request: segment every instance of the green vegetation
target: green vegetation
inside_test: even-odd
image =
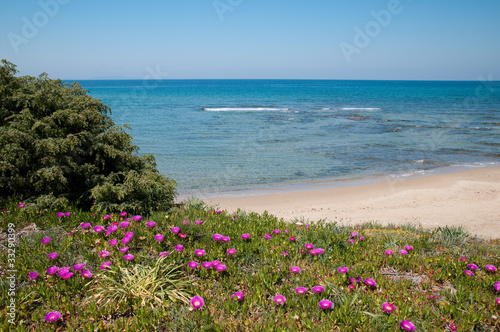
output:
[[[128,216],[95,214],[75,210],[67,217],[52,210],[29,210],[12,203],[0,216],[0,229],[14,228],[17,239],[15,251],[16,283],[16,319],[18,331],[107,331],[139,330],[192,331],[401,331],[401,320],[410,321],[419,331],[495,331],[498,327],[500,294],[493,287],[500,277],[491,266],[500,266],[500,241],[473,238],[462,229],[445,227],[430,231],[414,225],[380,227],[376,222],[348,227],[319,221],[308,225],[304,222],[286,223],[269,214],[230,213],[215,210],[194,199],[165,213],[155,212],[142,218]],[[5,273],[0,280],[0,310],[9,302],[8,259],[6,250],[0,250],[1,271]],[[94,275],[88,280],[72,269],[74,274],[66,280],[62,276],[46,274],[50,266],[69,267],[81,263]],[[220,272],[213,268],[205,269],[201,263],[219,261],[228,268]],[[196,310],[186,300],[199,295],[204,299],[204,305]],[[47,322],[43,317],[53,311],[61,312],[62,317],[54,322]],[[7,315],[1,315],[0,330],[11,328]],[[321,309],[318,304],[324,298],[334,303],[331,308]],[[305,247],[306,243],[324,249],[314,255]],[[95,232],[92,228],[99,224],[107,228],[109,234]],[[272,299],[279,294],[286,298],[285,304],[276,304]],[[213,240],[214,233],[231,238],[227,242]],[[241,302],[230,296],[236,292],[242,292],[245,298]],[[57,251],[58,257],[51,262],[46,255]],[[129,232],[135,233],[125,245],[122,241]],[[28,274],[36,270],[40,275],[31,281]],[[103,262],[111,262],[110,269],[100,270]],[[325,287],[321,294],[311,290],[315,286]],[[305,294],[295,292],[298,287],[308,288]],[[202,257],[195,254],[197,248],[206,251]],[[100,258],[100,251],[109,251],[109,256]],[[291,267],[300,267],[300,273],[291,273]],[[187,265],[191,262],[199,262],[194,270]],[[372,279],[377,286],[366,285],[367,279]],[[90,223],[92,227],[82,229],[81,223]],[[48,236],[52,240],[45,244],[40,241]],[[177,245],[183,245],[182,251],[174,250]],[[241,234],[250,234],[247,240],[242,239]],[[130,247],[126,253],[119,251],[126,246]],[[7,247],[7,241],[3,235],[1,242]],[[113,223],[119,227],[111,233]],[[407,254],[399,253],[407,246]],[[122,224],[125,217],[130,225]]]
[[[27,209],[36,210],[46,208],[62,209],[76,201],[79,207],[88,209],[92,206],[95,211],[115,211],[126,210],[132,212],[147,211],[159,209],[167,210],[171,207],[175,194],[175,182],[159,174],[152,154],[139,157],[136,153],[138,148],[132,144],[131,137],[122,127],[116,126],[108,115],[110,108],[91,96],[78,83],[68,84],[60,80],[49,79],[45,73],[37,77],[16,77],[17,69],[12,63],[2,60],[0,67],[0,158],[0,201],[6,202],[11,199],[25,201]]]

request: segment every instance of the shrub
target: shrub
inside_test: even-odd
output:
[[[175,182],[159,174],[152,155],[137,156],[138,147],[132,144],[132,137],[120,126],[116,126],[113,121],[107,114],[111,111],[109,107],[91,96],[77,83],[68,84],[60,80],[49,79],[45,73],[35,77],[28,76],[16,77],[17,69],[12,63],[2,60],[0,67],[0,153],[3,157],[0,161],[0,196],[2,200],[15,199],[35,203],[42,203],[51,207],[58,202],[77,202],[82,208],[88,208],[95,203],[94,208],[112,210],[125,209],[132,212],[150,209],[166,209],[171,206],[176,193]]]

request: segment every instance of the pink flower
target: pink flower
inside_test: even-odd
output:
[[[72,266],[73,270],[78,271],[82,270],[84,268],[84,264],[83,263],[81,264],[77,264]]]
[[[110,251],[104,250],[98,253],[99,257],[103,258],[108,257],[110,253],[108,252]]]
[[[333,303],[331,301],[324,299],[319,302],[319,307],[323,309],[330,309],[332,307]]]
[[[230,241],[230,237],[224,236],[222,239],[223,242],[226,243]]]
[[[164,236],[161,234],[157,234],[155,237],[155,241],[160,242],[162,242],[164,240]]]
[[[109,245],[112,246],[116,246],[117,244],[117,240],[115,239],[113,239],[109,241]]]
[[[71,272],[67,272],[63,274],[61,272],[61,275],[57,274],[64,280],[67,280],[71,278],[71,277],[75,274]]]
[[[127,216],[127,212],[123,211],[124,212],[120,212],[119,215],[120,217],[124,217]]]
[[[317,255],[317,253],[318,253],[316,249],[313,249],[309,250],[309,253],[312,255]]]
[[[297,287],[295,290],[296,293],[299,294],[305,294],[307,292],[307,288],[303,287]]]
[[[498,292],[500,292],[500,281],[497,281],[494,285],[494,289]]]
[[[237,301],[242,301],[244,297],[244,294],[241,292],[236,292],[230,296],[234,299],[239,300]]]
[[[382,308],[385,312],[390,313],[394,311],[395,310],[395,306],[387,302],[385,302],[382,304]]]
[[[300,273],[301,269],[300,268],[296,266],[292,266],[290,269],[291,272],[294,273]]]
[[[208,269],[212,267],[212,262],[203,262],[202,265],[203,268]]]
[[[202,297],[198,296],[194,296],[190,301],[191,304],[195,310],[198,309],[202,308],[204,305],[204,299]]]
[[[58,311],[53,311],[51,312],[50,312],[44,316],[44,320],[48,322],[54,322],[59,320],[62,319],[62,316],[60,312]]]
[[[110,215],[104,215],[103,220],[108,220],[110,217]]]
[[[408,331],[415,331],[416,329],[415,325],[411,322],[407,320],[403,320],[400,322],[400,326],[403,330]]]
[[[354,290],[356,287],[356,285],[354,284],[349,284],[348,287],[350,290]]]
[[[175,251],[178,252],[182,252],[184,248],[183,245],[176,245],[175,247]]]
[[[38,275],[39,275],[38,272],[34,271],[33,272],[29,272],[28,275],[28,276],[31,282],[32,281],[34,280],[37,279]]]
[[[131,238],[129,237],[124,237],[121,241],[122,243],[126,245],[127,244],[131,241]]]
[[[469,264],[468,263],[467,268],[473,271],[476,271],[478,268],[478,266],[474,264]]]
[[[320,248],[317,248],[313,250],[316,250],[317,255],[322,255],[324,253],[324,249]]]
[[[124,221],[120,223],[119,226],[124,229],[128,228],[130,224],[129,222],[125,221]]]
[[[47,274],[52,275],[56,274],[59,269],[57,266],[51,266],[53,267],[49,267],[46,272]]]
[[[183,223],[184,224],[189,224],[189,221],[188,220],[184,220]]]
[[[47,255],[47,256],[49,260],[55,260],[58,256],[57,252],[53,252],[55,253],[51,253]]]
[[[120,248],[119,250],[120,252],[125,253],[128,251],[129,247],[127,246],[123,248]]]
[[[368,278],[364,280],[365,285],[372,287],[376,287],[377,285],[377,283],[375,282],[376,281],[370,278]]]
[[[408,251],[411,251],[415,249],[411,246],[405,246],[404,249]]]
[[[246,233],[244,234],[242,234],[241,237],[244,241],[245,240],[249,239],[250,235],[251,234]]]
[[[474,272],[471,271],[466,269],[466,270],[463,271],[463,273],[469,276],[474,276]]]
[[[295,241],[297,239],[294,237],[289,237],[290,242],[291,241]]]
[[[324,287],[320,286],[315,286],[311,289],[314,293],[318,294],[323,292],[324,291]]]
[[[386,250],[384,253],[384,254],[389,256],[392,255],[393,255],[393,251],[391,250]]]
[[[199,265],[199,263],[194,261],[190,262],[189,261],[188,266],[192,269],[196,269]]]
[[[66,217],[69,217],[71,213],[72,212],[68,212],[64,213],[65,218]]]
[[[175,235],[176,235],[180,232],[180,228],[178,227],[173,227],[171,230],[171,232]]]
[[[280,234],[282,232],[278,229],[276,229],[272,231],[274,232],[272,233],[276,234]]]
[[[314,245],[310,243],[307,243],[305,246],[306,249],[309,250],[314,249]]]
[[[223,236],[221,234],[217,234],[217,233],[213,235],[213,239],[214,241],[218,241],[222,240]]]
[[[362,236],[359,238],[359,241],[363,241],[365,238],[366,237]]]
[[[19,205],[18,203],[18,208],[23,208],[25,205],[25,203],[20,203]]]
[[[266,240],[270,240],[272,238],[270,234],[265,234],[264,239]]]
[[[106,262],[102,263],[100,268],[101,270],[108,269],[110,268],[111,264],[111,262]]]
[[[291,230],[288,229],[285,229],[284,232],[287,233]]]
[[[348,239],[348,242],[353,243],[355,243],[355,240],[353,239]]]
[[[92,273],[89,270],[85,269],[87,270],[82,270],[81,273],[82,277],[86,278],[90,278],[92,277]]]
[[[361,277],[357,277],[355,278],[351,277],[350,279],[349,277],[349,282],[355,284],[353,283],[357,283],[361,281],[362,279]]]
[[[494,272],[498,270],[497,269],[495,266],[491,265],[487,265],[486,264],[485,269],[490,272]]]
[[[132,220],[135,221],[140,221],[142,218],[142,216],[138,215],[136,215],[132,217]]]
[[[200,249],[196,249],[195,251],[195,255],[200,256],[200,257],[205,255],[205,250]]]
[[[495,302],[499,305],[500,305],[500,298],[496,298]]]
[[[91,224],[89,223],[82,223],[80,226],[85,229],[91,227]]]
[[[203,221],[202,220],[198,220],[193,223],[197,225],[203,224]]]
[[[279,295],[279,294],[273,298],[273,301],[277,304],[282,304],[286,302],[286,298],[282,295]]]
[[[42,244],[46,244],[50,242],[51,240],[51,238],[47,237],[45,239],[44,237],[41,241]]]
[[[225,270],[226,270],[227,266],[226,268],[226,265],[221,264],[217,264],[216,266],[215,264],[215,270],[219,272],[221,272]]]
[[[180,233],[177,235],[181,238],[186,238],[186,234],[182,233]]]
[[[130,254],[126,254],[128,255],[124,255],[123,258],[124,259],[130,261],[134,259],[134,255]]]
[[[402,249],[402,250],[399,251],[400,254],[403,255],[403,256],[408,254],[408,252],[407,251]]]
[[[169,256],[167,255],[171,254],[167,251],[163,252],[162,251],[159,255],[159,257]]]
[[[288,251],[285,251],[281,253],[283,256],[287,256],[289,254]]]
[[[154,221],[150,221],[146,223],[146,226],[150,228],[154,227],[156,224]]]
[[[211,263],[214,268],[215,266],[221,264],[221,262],[217,260],[213,261]]]
[[[60,212],[59,212],[56,214],[58,218],[63,218],[64,217],[64,213]]]
[[[466,261],[468,259],[465,257],[460,257],[461,262],[462,261]]]
[[[128,232],[125,234],[125,238],[126,237],[131,239],[134,235],[134,233],[132,232]]]
[[[228,255],[232,255],[236,253],[237,252],[236,249],[232,248],[230,249],[228,249],[227,252]]]
[[[355,232],[351,232],[350,235],[352,237],[357,237],[358,234]]]
[[[220,210],[215,211],[216,214],[220,214],[224,211]]]
[[[95,225],[94,230],[96,233],[101,233],[104,229],[104,227],[100,226],[96,226]]]
[[[350,270],[346,267],[339,267],[337,271],[340,273],[344,274],[348,272]]]

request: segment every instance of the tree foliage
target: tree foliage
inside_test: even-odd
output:
[[[68,84],[60,80],[49,79],[45,73],[35,77],[28,76],[16,77],[16,66],[3,59],[0,68],[0,194],[2,199],[17,199],[51,207],[72,202],[84,207],[110,211],[118,210],[141,211],[152,209],[169,209],[176,194],[174,181],[159,174],[152,155],[137,155],[138,147],[132,144],[132,137],[120,126],[116,126],[109,116],[110,108],[91,96],[77,83]]]

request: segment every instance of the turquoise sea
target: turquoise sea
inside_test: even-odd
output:
[[[382,176],[403,177],[455,166],[464,168],[500,165],[500,82],[481,80],[466,82],[418,81],[271,80],[87,80],[78,82],[94,96],[113,108],[111,116],[117,124],[130,124],[134,143],[140,147],[140,153],[151,153],[155,156],[160,172],[176,180],[181,194],[200,191],[213,192],[277,186],[298,183],[311,183]]]

